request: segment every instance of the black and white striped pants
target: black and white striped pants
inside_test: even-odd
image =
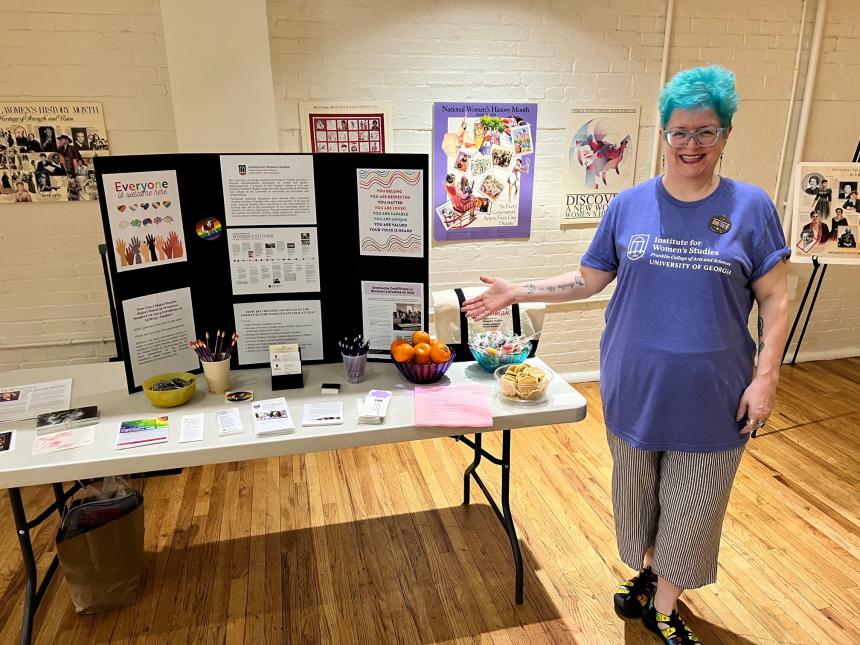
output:
[[[676,586],[689,589],[714,583],[716,579],[718,554],[723,521],[735,475],[745,446],[720,452],[700,453],[673,451],[647,451],[638,449],[608,431],[608,441],[613,460],[612,491],[617,543],[621,560],[635,570],[641,569],[645,552],[654,547],[653,570]]]

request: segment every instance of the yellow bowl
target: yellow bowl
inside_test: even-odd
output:
[[[194,395],[196,388],[197,376],[193,374],[185,372],[170,372],[150,377],[143,382],[143,391],[152,404],[158,407],[175,407],[187,403]],[[174,378],[180,378],[184,380],[191,380],[190,384],[182,388],[170,390],[155,391],[150,388],[156,383],[163,380],[169,380]]]

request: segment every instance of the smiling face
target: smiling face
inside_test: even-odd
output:
[[[731,127],[710,147],[702,147],[692,137],[684,148],[671,148],[663,138],[663,149],[667,164],[667,174],[677,181],[703,181],[712,177],[726,143]],[[694,132],[704,128],[721,128],[720,120],[713,109],[701,110],[676,110],[671,114],[665,130],[679,129]]]

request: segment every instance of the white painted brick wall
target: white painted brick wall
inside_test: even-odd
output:
[[[74,3],[46,0],[35,4],[19,0],[3,0],[0,11],[0,100],[101,100],[112,154],[171,152],[177,150],[158,3],[153,0],[78,0]],[[94,362],[114,354],[112,331],[97,245],[104,240],[97,202],[50,204],[5,204],[0,207],[0,273],[5,277],[0,283],[0,370],[65,363]],[[74,342],[64,346],[31,346],[59,342]]]
[[[643,104],[637,177],[647,178],[663,40],[665,0],[608,0],[600,5],[552,0],[461,4],[449,0],[269,1],[274,89],[283,151],[300,150],[297,102],[309,99],[379,99],[393,102],[396,152],[429,152],[432,101],[467,100],[539,101],[539,149],[531,239],[433,245],[431,259],[432,290],[474,283],[482,271],[517,279],[541,277],[575,269],[592,235],[592,228],[558,229],[564,108],[575,102],[637,101]],[[158,0],[42,0],[3,0],[0,9],[0,94],[1,98],[102,100],[114,154],[173,152],[176,144]],[[0,346],[111,337],[111,332],[96,246],[103,238],[96,204],[3,205],[0,232],[0,270],[10,278],[0,283]],[[678,3],[669,69],[716,62],[736,70],[743,100],[722,172],[773,190],[800,18],[800,3],[781,0],[686,0]],[[852,20],[855,0],[831,0],[805,159],[845,161],[854,153],[860,109],[860,32]],[[812,355],[860,353],[860,282],[855,268],[831,267],[804,347]],[[591,302],[550,307],[541,354],[561,372],[596,370],[604,302]],[[64,361],[87,362],[112,354],[110,342],[53,348],[0,349],[0,369]],[[801,294],[810,268],[791,267],[799,277]]]
[[[548,276],[576,268],[594,230],[586,227],[558,230],[564,110],[571,103],[638,101],[642,106],[637,179],[648,177],[662,50],[666,3],[662,0],[616,0],[595,4],[556,1],[472,3],[434,0],[365,0],[361,2],[269,0],[272,57],[283,151],[300,150],[297,103],[308,99],[381,99],[393,102],[395,151],[425,153],[430,150],[432,102],[446,100],[539,101],[539,138],[531,239],[469,243],[432,243],[431,290],[476,284],[482,272],[520,279]],[[686,0],[677,3],[669,71],[707,63],[718,63],[735,70],[743,100],[722,168],[724,174],[774,190],[800,21],[800,3],[781,0]],[[855,0],[831,0],[806,156],[810,160],[849,161],[860,133],[860,30],[846,17],[855,14]],[[831,267],[803,348],[810,357],[837,349],[843,354],[860,354],[860,268]],[[605,303],[584,303],[550,307],[541,348],[541,355],[561,372],[590,372],[598,368],[598,344]],[[795,308],[809,273],[809,267],[791,267],[801,280]]]

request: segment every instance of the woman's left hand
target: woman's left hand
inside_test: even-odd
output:
[[[746,434],[755,429],[760,429],[764,426],[772,411],[776,394],[776,384],[764,378],[756,377],[743,393],[735,420],[739,421],[746,416],[747,422],[739,433]]]

